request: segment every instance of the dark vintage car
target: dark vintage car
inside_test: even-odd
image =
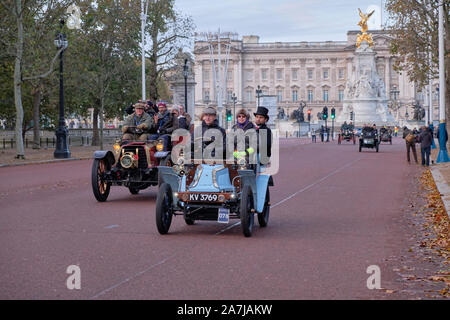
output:
[[[392,144],[392,131],[389,129],[385,128],[381,128],[380,131],[380,142],[390,142],[388,143]]]
[[[138,194],[140,190],[145,189],[149,187],[158,185],[158,165],[171,165],[170,158],[170,150],[164,150],[164,145],[162,139],[157,140],[139,141],[125,141],[117,140],[113,147],[113,151],[95,151],[91,177],[92,187],[95,198],[102,203],[107,200],[111,186],[123,186],[129,189],[131,194]],[[130,127],[136,135],[142,133],[139,129]]]
[[[354,145],[356,143],[356,139],[353,130],[350,128],[342,128],[340,132],[338,138],[338,144],[340,144],[343,142],[341,141],[346,141],[353,142]]]
[[[379,150],[379,143],[380,143],[378,134],[377,130],[372,128],[373,127],[366,127],[362,129],[361,134],[359,141],[359,152],[361,152],[363,147],[364,148],[368,148],[373,149],[375,148],[377,153]]]

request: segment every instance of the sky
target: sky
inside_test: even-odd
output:
[[[361,30],[357,24],[360,20],[358,8],[366,13],[369,6],[374,5],[380,7],[384,0],[223,0],[219,1],[209,0],[176,0],[175,7],[184,14],[192,17],[196,26],[196,32],[217,32],[219,28],[223,32],[227,31],[239,33],[239,39],[244,35],[258,35],[261,42],[332,41],[345,41],[347,30]],[[372,19],[376,26],[377,15],[380,20],[379,10],[373,14]],[[372,21],[369,21],[369,29],[372,29]],[[383,21],[385,21],[385,12],[383,12]]]

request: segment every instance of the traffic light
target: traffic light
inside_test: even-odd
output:
[[[308,109],[307,112],[307,118],[309,122],[311,119],[311,109]]]
[[[232,116],[231,111],[232,110],[228,109],[226,111],[226,117],[227,121],[231,121],[232,120]]]
[[[354,120],[353,117],[354,119],[354,114],[352,110],[350,113],[350,120],[353,121]]]
[[[325,105],[325,107],[323,107],[322,116],[323,114],[323,118],[325,121],[328,117],[328,109]]]
[[[335,109],[334,106],[331,110],[331,119],[335,119]]]

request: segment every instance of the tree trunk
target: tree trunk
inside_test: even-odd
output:
[[[35,149],[40,149],[40,106],[42,95],[42,84],[40,81],[38,85],[33,91],[33,144],[32,148]]]
[[[14,92],[16,112],[15,134],[16,144],[16,158],[24,158],[24,146],[22,133],[22,129],[24,113],[23,109],[22,100],[22,61],[24,40],[23,29],[23,25],[22,4],[21,0],[16,0],[16,4],[15,13],[18,30],[18,35],[16,49],[16,53],[14,75]]]
[[[158,35],[157,28],[153,28],[153,30],[157,29],[152,34],[152,40],[153,44],[152,53],[150,56],[149,77],[149,98],[156,102],[159,98],[157,86],[157,75],[158,77],[157,68],[157,57]]]
[[[92,128],[93,132],[92,142],[92,146],[99,146],[99,137],[98,124],[99,110],[98,106],[95,106],[93,112],[93,124]]]

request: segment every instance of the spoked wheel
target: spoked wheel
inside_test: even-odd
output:
[[[110,183],[104,181],[104,175],[107,171],[108,167],[105,160],[98,159],[94,159],[92,170],[91,179],[92,187],[95,198],[100,202],[103,202],[107,200],[110,190]]]
[[[132,187],[129,187],[129,189],[130,193],[134,195],[138,194],[140,190],[136,188]]]
[[[258,222],[260,226],[261,227],[265,227],[268,225],[270,209],[270,192],[268,186],[267,189],[266,194],[263,211],[264,212],[258,213]]]
[[[353,136],[353,144],[356,144],[356,140]]]
[[[251,237],[252,234],[252,230],[254,222],[254,213],[252,212],[253,206],[253,195],[250,186],[246,185],[243,189],[241,194],[240,207],[240,211],[241,225],[243,233],[245,237]]]
[[[376,152],[380,151],[379,150],[379,144],[376,144]]]
[[[341,144],[341,137],[339,134],[338,140],[338,144]]]
[[[170,185],[164,182],[160,187],[158,193],[156,204],[156,220],[157,228],[160,234],[167,234],[169,230],[171,224],[173,212],[172,205],[172,191]]]
[[[359,150],[360,153],[362,151],[362,147],[360,143]]]

